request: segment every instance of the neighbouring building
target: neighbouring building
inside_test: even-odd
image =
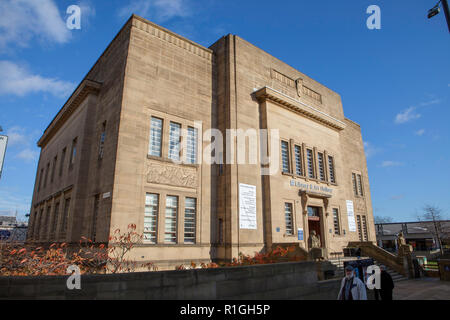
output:
[[[25,242],[27,234],[27,224],[22,222],[18,222],[15,216],[0,216],[0,242]]]
[[[182,263],[230,260],[240,253],[252,254],[281,243],[295,243],[307,250],[310,231],[315,230],[328,254],[342,252],[349,241],[376,241],[367,169],[360,126],[345,117],[340,96],[328,88],[241,38],[230,34],[221,38],[208,48],[202,46],[133,14],[46,129],[38,143],[41,150],[32,203],[28,239],[29,243],[47,243],[55,241],[75,243],[84,235],[96,242],[106,242],[115,229],[126,230],[128,224],[134,223],[146,240],[132,251],[136,260],[156,262],[163,269]],[[270,175],[262,175],[265,164],[259,159],[238,164],[238,144],[225,144],[228,132],[233,129],[247,131],[267,129],[271,138],[277,137],[275,145],[265,145],[261,136],[256,135],[256,146],[278,156],[277,173]],[[224,146],[223,151],[214,150],[214,158],[231,160],[217,163],[201,161],[212,142],[205,138],[214,128],[223,134],[223,141],[215,138],[214,143]],[[249,135],[243,144],[249,148],[254,141]]]
[[[410,244],[416,254],[420,254],[427,255],[434,251],[439,251],[439,244],[437,240],[437,235],[441,236],[444,251],[448,251],[450,248],[450,220],[442,220],[435,223],[431,221],[400,222],[390,223],[376,223],[376,236],[378,246],[390,252],[398,252],[397,238],[399,233],[402,232],[405,238],[407,244]]]

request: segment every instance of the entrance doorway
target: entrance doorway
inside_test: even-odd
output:
[[[309,206],[307,207],[308,215],[308,223],[309,235],[314,230],[316,234],[319,238],[320,239],[321,247],[324,247],[323,237],[321,231],[321,222],[320,218],[321,208],[319,207],[315,207]]]

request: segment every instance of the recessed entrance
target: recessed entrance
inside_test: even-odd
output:
[[[322,247],[324,246],[323,239],[323,237],[321,233],[321,222],[320,218],[321,208],[319,207],[315,207],[309,206],[307,207],[308,215],[308,225],[309,233],[310,235],[313,230],[315,231],[317,236],[320,238],[321,246]]]

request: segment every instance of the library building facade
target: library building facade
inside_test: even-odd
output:
[[[341,253],[350,241],[376,241],[367,168],[360,126],[345,117],[340,96],[326,87],[236,35],[226,35],[207,48],[174,33],[134,14],[116,36],[51,122],[37,143],[41,150],[32,201],[27,239],[27,243],[44,244],[56,242],[77,243],[83,236],[97,243],[106,243],[115,230],[127,231],[127,225],[134,224],[144,239],[129,253],[134,260],[154,262],[161,270],[192,262],[229,261],[240,253],[252,255],[280,244],[293,244],[308,251],[310,236],[314,230],[327,257]],[[235,161],[240,156],[237,143],[229,143],[228,134],[230,130],[263,131],[278,141],[267,142],[268,153],[277,152],[277,170],[270,174],[262,173],[266,166],[260,161]],[[214,163],[202,159],[211,149],[212,139],[206,139],[213,131],[222,133],[223,139],[214,138],[215,156],[225,160]],[[257,135],[258,153],[266,142]]]

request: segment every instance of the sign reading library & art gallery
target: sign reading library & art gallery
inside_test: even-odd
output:
[[[257,230],[256,211],[256,186],[239,183],[239,213],[240,229],[252,229]]]
[[[1,177],[3,168],[3,164],[7,145],[8,137],[3,135],[0,135],[0,179]]]
[[[348,219],[349,231],[352,232],[356,232],[356,226],[354,212],[354,208],[353,201],[349,200],[346,201]]]

